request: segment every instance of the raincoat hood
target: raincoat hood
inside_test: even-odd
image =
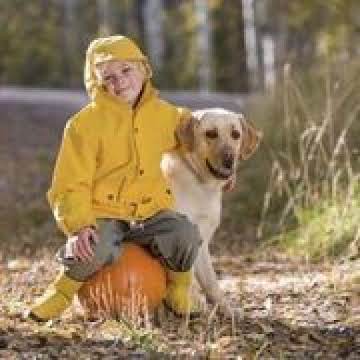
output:
[[[87,51],[86,56],[84,75],[84,80],[86,89],[91,99],[95,98],[97,93],[101,88],[96,76],[95,69],[96,65],[102,62],[111,60],[134,61],[140,61],[145,65],[147,76],[147,82],[152,77],[152,71],[147,58],[133,41],[124,36],[118,35],[111,36],[97,39],[91,42]]]

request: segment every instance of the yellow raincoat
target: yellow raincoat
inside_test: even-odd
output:
[[[67,122],[64,133],[53,176],[51,187],[48,192],[48,199],[60,228],[68,235],[75,233],[84,226],[96,225],[96,218],[112,218],[128,220],[148,218],[162,209],[173,207],[173,197],[170,189],[160,170],[161,154],[178,146],[175,135],[175,129],[180,122],[189,118],[189,112],[160,99],[150,81],[151,69],[146,58],[135,44],[124,36],[112,36],[107,38],[94,41],[90,46],[87,52],[85,68],[85,83],[91,102]],[[96,63],[112,59],[141,61],[145,64],[148,74],[141,99],[134,109],[105,92],[97,82],[94,71]]]

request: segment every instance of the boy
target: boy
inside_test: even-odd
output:
[[[191,307],[189,292],[191,281],[191,269],[202,241],[197,227],[184,216],[171,210],[173,203],[172,193],[160,170],[160,162],[162,154],[179,146],[174,131],[181,121],[188,121],[190,113],[178,108],[160,99],[151,83],[151,69],[147,59],[136,45],[129,39],[123,36],[111,36],[93,41],[87,51],[85,69],[85,83],[91,102],[67,122],[54,171],[52,183],[47,195],[56,220],[59,226],[68,237],[66,244],[58,251],[57,258],[63,266],[58,277],[45,293],[29,311],[29,317],[38,321],[45,321],[59,316],[72,302],[74,296],[83,283],[87,279],[104,265],[111,263],[120,255],[122,240],[133,241],[148,248],[151,253],[161,259],[167,269],[168,283],[165,303],[178,315],[186,314]]]

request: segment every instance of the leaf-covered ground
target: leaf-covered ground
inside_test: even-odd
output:
[[[0,299],[0,358],[12,359],[39,358],[99,359],[108,358],[160,358],[165,357],[227,359],[235,358],[284,359],[358,359],[360,355],[360,293],[359,284],[347,282],[355,267],[322,265],[317,266],[295,262],[277,257],[263,259],[248,257],[220,257],[215,260],[222,286],[234,306],[241,305],[245,315],[243,321],[236,323],[221,318],[213,309],[209,309],[198,319],[188,321],[180,320],[169,314],[160,321],[151,319],[142,324],[130,323],[108,319],[102,320],[87,319],[82,313],[77,303],[59,320],[40,325],[22,319],[22,312],[43,290],[56,273],[56,266],[49,255],[39,259],[15,258],[2,262],[0,287],[2,295]]]
[[[360,264],[355,262],[339,264],[323,263],[314,265],[263,251],[245,253],[243,244],[228,250],[225,244],[216,244],[215,265],[227,297],[234,306],[241,306],[244,311],[244,320],[235,324],[221,317],[210,307],[199,319],[190,321],[180,320],[171,315],[146,321],[142,325],[111,320],[90,320],[83,316],[77,303],[59,320],[40,325],[24,320],[21,315],[24,310],[46,287],[56,274],[57,266],[53,259],[54,251],[64,240],[56,229],[44,197],[63,124],[64,114],[19,105],[11,108],[2,106],[2,120],[0,124],[0,221],[0,359],[125,359],[160,358],[257,359],[360,359],[360,279],[355,277],[360,271]],[[217,241],[232,236],[223,229]]]

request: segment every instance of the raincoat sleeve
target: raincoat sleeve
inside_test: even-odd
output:
[[[60,148],[56,162],[51,187],[47,193],[47,197],[58,225],[63,232],[67,235],[71,235],[75,233],[85,226],[96,226],[96,220],[92,212],[91,203],[92,183],[96,166],[97,141],[94,139],[89,130],[89,126],[85,127],[78,126],[77,118],[71,118],[64,131],[62,142]]]

